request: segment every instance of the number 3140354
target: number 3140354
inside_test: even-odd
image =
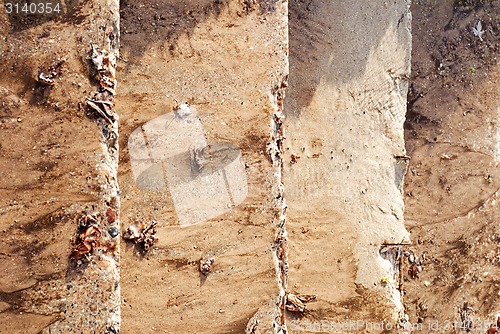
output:
[[[16,3],[6,2],[5,7],[7,14],[48,14],[57,13],[57,14],[61,12],[60,5],[59,3],[54,4],[51,2],[33,3],[27,4],[29,3]]]

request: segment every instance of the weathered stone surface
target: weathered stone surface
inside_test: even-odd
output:
[[[395,245],[409,242],[409,237],[403,225],[403,213],[402,182],[405,171],[405,155],[403,131],[410,64],[411,41],[409,3],[405,1],[385,2],[352,1],[310,2],[292,1],[290,7],[290,84],[285,101],[285,162],[284,174],[285,196],[288,206],[286,226],[289,234],[289,291],[316,295],[316,300],[307,304],[313,319],[342,321],[351,320],[374,321],[397,320],[403,310],[399,294],[397,269],[379,253],[383,244]],[[311,320],[292,318],[291,328],[299,329]]]

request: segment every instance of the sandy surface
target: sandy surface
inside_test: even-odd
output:
[[[450,3],[434,3],[419,1],[413,5],[414,24],[413,29],[412,80],[406,126],[406,144],[411,161],[405,183],[406,225],[412,234],[413,246],[407,250],[418,257],[417,267],[421,261],[422,272],[414,280],[408,276],[409,263],[405,264],[404,300],[411,322],[423,322],[424,329],[438,321],[441,330],[445,324],[455,322],[466,329],[469,320],[473,322],[478,333],[485,332],[483,322],[492,323],[500,306],[498,299],[498,219],[498,192],[500,184],[498,140],[500,103],[498,54],[499,50],[498,20],[500,9],[498,1],[487,2],[467,1],[468,6],[454,6]],[[471,28],[482,21],[482,41],[472,33]]]
[[[117,108],[121,116],[121,157],[119,174],[122,199],[122,223],[124,227],[136,220],[157,220],[159,243],[144,257],[133,247],[123,247],[122,252],[123,332],[214,333],[243,332],[249,319],[260,307],[279,296],[272,253],[275,230],[273,223],[276,214],[272,189],[275,179],[266,146],[270,139],[273,108],[270,98],[273,87],[281,82],[287,71],[286,51],[286,10],[281,3],[271,12],[257,10],[249,12],[239,1],[222,2],[200,1],[188,5],[183,1],[169,1],[159,5],[155,2],[124,1],[121,13],[122,45],[121,54],[124,60],[118,72],[121,78]],[[147,122],[166,115],[165,135],[180,142],[187,140],[188,132],[175,134],[176,118],[168,118],[179,104],[187,101],[198,114],[202,134],[208,143],[232,144],[240,151],[246,181],[227,174],[228,182],[247,183],[247,195],[239,206],[223,208],[225,212],[206,219],[192,219],[184,228],[178,225],[187,214],[180,212],[180,206],[197,208],[201,204],[198,196],[214,191],[211,197],[217,198],[226,192],[225,188],[217,192],[217,176],[208,172],[203,176],[207,181],[187,191],[197,179],[192,179],[189,163],[182,169],[181,162],[166,162],[165,168],[167,189],[149,190],[140,187],[135,181],[130,159],[135,159],[128,143],[132,132],[137,129],[147,129]],[[199,273],[199,260],[208,256],[214,256],[213,272],[206,277]],[[167,155],[176,147],[167,141],[157,149]],[[171,186],[179,174],[190,180],[182,186]]]

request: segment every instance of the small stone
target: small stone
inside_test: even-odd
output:
[[[109,224],[113,224],[117,219],[117,214],[113,209],[109,208],[108,208],[106,212],[106,216]]]
[[[213,268],[213,264],[215,260],[213,256],[209,256],[209,257],[201,259],[200,262],[199,269],[202,274],[206,276],[211,272]]]
[[[109,235],[113,238],[114,238],[119,235],[119,231],[117,227],[113,226],[108,229],[108,231]]]
[[[431,282],[426,280],[427,281],[422,282],[425,284],[423,285],[427,287],[431,285]]]

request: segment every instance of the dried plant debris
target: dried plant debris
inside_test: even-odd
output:
[[[302,314],[306,312],[306,307],[305,303],[312,301],[316,299],[316,296],[312,295],[298,295],[291,293],[287,293],[285,297],[286,298],[285,307],[288,311]]]
[[[100,246],[100,241],[102,234],[96,223],[97,223],[97,218],[93,215],[89,215],[87,214],[80,219],[79,226],[79,230],[78,234],[76,238],[72,243],[74,247],[71,253],[71,258],[75,260],[90,260],[90,256],[92,255],[95,248]]]
[[[239,154],[239,149],[233,145],[225,143],[203,144],[197,143],[189,148],[191,171],[193,176],[198,176],[199,174],[209,170],[213,173],[217,170],[222,169],[236,159]]]
[[[408,251],[405,255],[407,256],[409,265],[408,272],[409,276],[413,279],[418,278],[419,273],[422,272],[422,262],[425,258],[424,254],[421,259],[413,253],[409,252]]]
[[[157,222],[153,220],[149,225],[140,221],[136,221],[129,226],[123,236],[126,241],[130,241],[139,246],[142,250],[146,252],[150,249],[152,245],[158,241],[158,237],[156,235],[156,226]]]
[[[408,273],[412,279],[413,279],[417,278],[420,272],[419,267],[415,264],[411,264],[408,270]]]
[[[200,260],[199,269],[202,274],[206,276],[213,270],[213,266],[215,259],[213,256],[210,256],[203,258]]]
[[[87,105],[105,119],[108,123],[112,124],[118,120],[118,115],[113,112],[116,83],[115,73],[116,69],[116,59],[114,55],[106,50],[99,50],[92,44],[92,52],[91,59],[98,73],[100,85],[92,98],[87,98]]]
[[[486,334],[497,334],[498,332],[498,328],[493,325],[494,324],[491,324],[489,329],[487,330]]]
[[[87,98],[87,105],[94,110],[111,124],[117,119],[116,115],[113,111],[114,102],[112,97],[108,94],[104,94],[101,92],[96,92],[93,98]]]
[[[299,159],[300,159],[300,155],[292,154],[291,153],[290,161],[290,165],[292,165],[296,164]]]
[[[105,87],[112,90],[113,95],[115,94],[114,89],[115,84],[116,64],[116,57],[111,53],[107,50],[100,50],[93,45],[92,46],[92,52],[91,59],[99,74],[102,80],[106,82],[112,82],[112,87]],[[101,85],[105,86],[102,81]]]
[[[482,25],[481,21],[478,21],[476,25],[473,28],[472,26],[472,31],[474,35],[480,39],[480,41],[483,41],[483,39],[482,37],[485,31],[483,30],[482,29]]]
[[[485,333],[490,334],[497,334],[499,329],[500,329],[500,316],[497,316],[497,318],[496,325],[492,324],[490,324],[490,326],[487,332]]]
[[[474,324],[472,319],[471,314],[473,311],[472,307],[469,306],[468,302],[465,302],[461,308],[459,310],[461,320],[460,329],[462,330],[466,330],[467,332],[471,331],[474,327]]]

